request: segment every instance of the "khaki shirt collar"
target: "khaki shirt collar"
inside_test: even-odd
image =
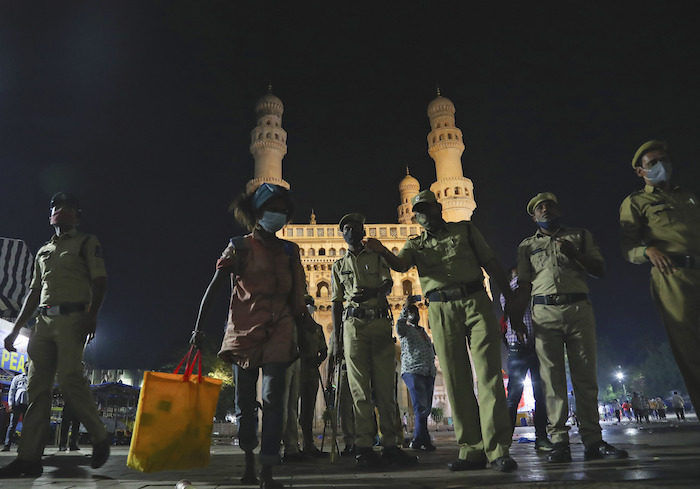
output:
[[[644,192],[647,193],[652,193],[656,191],[664,193],[664,190],[660,187],[655,186],[646,184],[644,188]],[[682,189],[678,186],[672,186],[671,188],[671,192],[676,192],[681,190]]]
[[[54,234],[50,240],[53,244],[54,243],[59,239],[64,237],[73,238],[77,235],[78,232],[76,228],[73,228],[73,229],[67,232],[63,233],[59,235]]]
[[[550,235],[543,233],[539,225],[535,234],[535,237],[540,238],[552,238],[556,237],[559,233],[565,231],[566,229],[562,224],[557,230],[554,234]]]

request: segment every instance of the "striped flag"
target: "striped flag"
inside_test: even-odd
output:
[[[0,238],[0,317],[11,318],[17,317],[21,306],[28,292],[33,272],[34,258],[27,245],[21,240],[6,238]]]

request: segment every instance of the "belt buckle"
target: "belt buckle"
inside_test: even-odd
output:
[[[559,305],[563,303],[565,298],[563,295],[554,295],[553,297],[556,305]]]

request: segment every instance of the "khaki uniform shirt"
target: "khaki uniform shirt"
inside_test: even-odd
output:
[[[700,256],[700,208],[698,199],[694,194],[675,187],[669,192],[654,186],[647,185],[642,189],[632,194],[625,199],[620,207],[621,245],[625,258],[634,263],[643,263],[648,261],[644,254],[646,247],[653,246],[668,254],[676,254]]]
[[[356,302],[351,299],[358,291],[360,287],[379,288],[386,280],[391,281],[390,269],[381,256],[365,247],[356,255],[349,251],[346,255],[337,260],[332,267],[332,289],[331,302],[347,302],[346,307],[379,308],[388,308],[387,297],[371,298],[361,303]]]
[[[535,235],[522,241],[518,249],[518,282],[523,283],[528,282],[532,283],[532,296],[540,295],[582,293],[588,293],[588,287],[586,281],[587,274],[581,266],[564,255],[560,250],[556,239],[567,240],[588,257],[604,263],[600,250],[594,241],[591,233],[584,229],[567,228],[561,227],[554,235],[550,236],[538,230]]]
[[[41,291],[40,306],[56,306],[67,303],[90,303],[92,299],[92,281],[96,278],[107,276],[100,244],[96,237],[81,233],[74,229],[59,236],[55,235],[43,246],[37,252],[33,279],[29,288]]]
[[[493,259],[494,255],[492,251],[477,228],[471,222],[463,221],[461,222],[447,222],[445,226],[440,232],[433,234],[423,230],[420,236],[408,239],[398,256],[408,264],[408,268],[416,266],[418,270],[421,287],[425,295],[434,290],[454,288],[467,283],[477,281],[483,281],[483,274],[481,266]]]

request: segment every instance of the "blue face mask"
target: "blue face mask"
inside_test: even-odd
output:
[[[264,211],[262,218],[260,218],[258,222],[261,227],[266,231],[270,233],[275,233],[284,227],[287,223],[287,215],[285,214],[274,212],[268,211]]]
[[[646,174],[645,176],[649,181],[655,185],[668,180],[668,172],[665,165],[663,161],[659,161],[648,170],[646,170]]]
[[[548,231],[551,230],[556,229],[560,226],[560,222],[559,218],[554,220],[546,221],[537,221],[537,225],[543,229]]]

